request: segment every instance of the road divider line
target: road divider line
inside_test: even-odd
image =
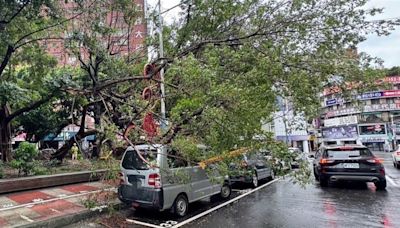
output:
[[[234,198],[215,207],[201,213],[186,220],[181,222],[176,225],[172,226],[172,228],[177,228],[187,224],[196,220],[208,214],[234,202],[250,194],[259,190],[276,182],[282,179],[280,178],[276,178],[278,179],[273,180],[250,191],[238,196]]]
[[[82,196],[90,194],[97,193],[104,191],[115,191],[116,188],[109,188],[105,189],[102,189],[88,192],[70,195],[65,196],[61,197],[58,197],[46,200],[37,201],[30,203],[23,204],[17,205],[10,207],[0,208],[0,212],[5,211],[21,208],[26,207],[32,207],[39,204],[44,204],[50,202],[66,199],[71,198]]]
[[[149,227],[156,228],[165,228],[154,224],[138,221],[139,220],[126,219],[127,222],[135,224]]]

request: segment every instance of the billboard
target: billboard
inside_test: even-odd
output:
[[[366,125],[361,125],[359,126],[360,130],[360,135],[385,135],[386,133],[386,124],[380,123],[376,124]]]
[[[347,125],[349,126],[334,127],[330,127],[322,129],[322,132],[323,138],[330,139],[335,139],[354,138],[358,138],[357,125]]]

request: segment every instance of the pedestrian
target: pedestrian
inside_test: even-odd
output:
[[[73,160],[77,160],[79,148],[77,147],[76,143],[74,143],[71,149],[72,159]]]
[[[390,152],[389,144],[385,143],[384,146],[384,152]]]

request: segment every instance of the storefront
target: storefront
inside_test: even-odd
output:
[[[367,146],[370,150],[375,151],[384,151],[390,149],[390,144],[388,140],[387,129],[387,127],[385,123],[376,123],[374,124],[365,124],[359,125],[360,139],[363,145]]]

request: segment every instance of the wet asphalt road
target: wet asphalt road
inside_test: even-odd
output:
[[[395,169],[391,161],[391,153],[374,153],[379,157],[383,158],[386,171],[388,185],[386,191],[375,191],[375,187],[372,183],[362,184],[339,184],[331,186],[327,188],[321,188],[317,181],[303,188],[299,185],[295,185],[287,179],[277,182],[243,198],[237,202],[221,209],[192,223],[184,227],[192,227],[204,228],[213,227],[244,227],[248,228],[255,227],[365,227],[400,227],[400,170]]]

